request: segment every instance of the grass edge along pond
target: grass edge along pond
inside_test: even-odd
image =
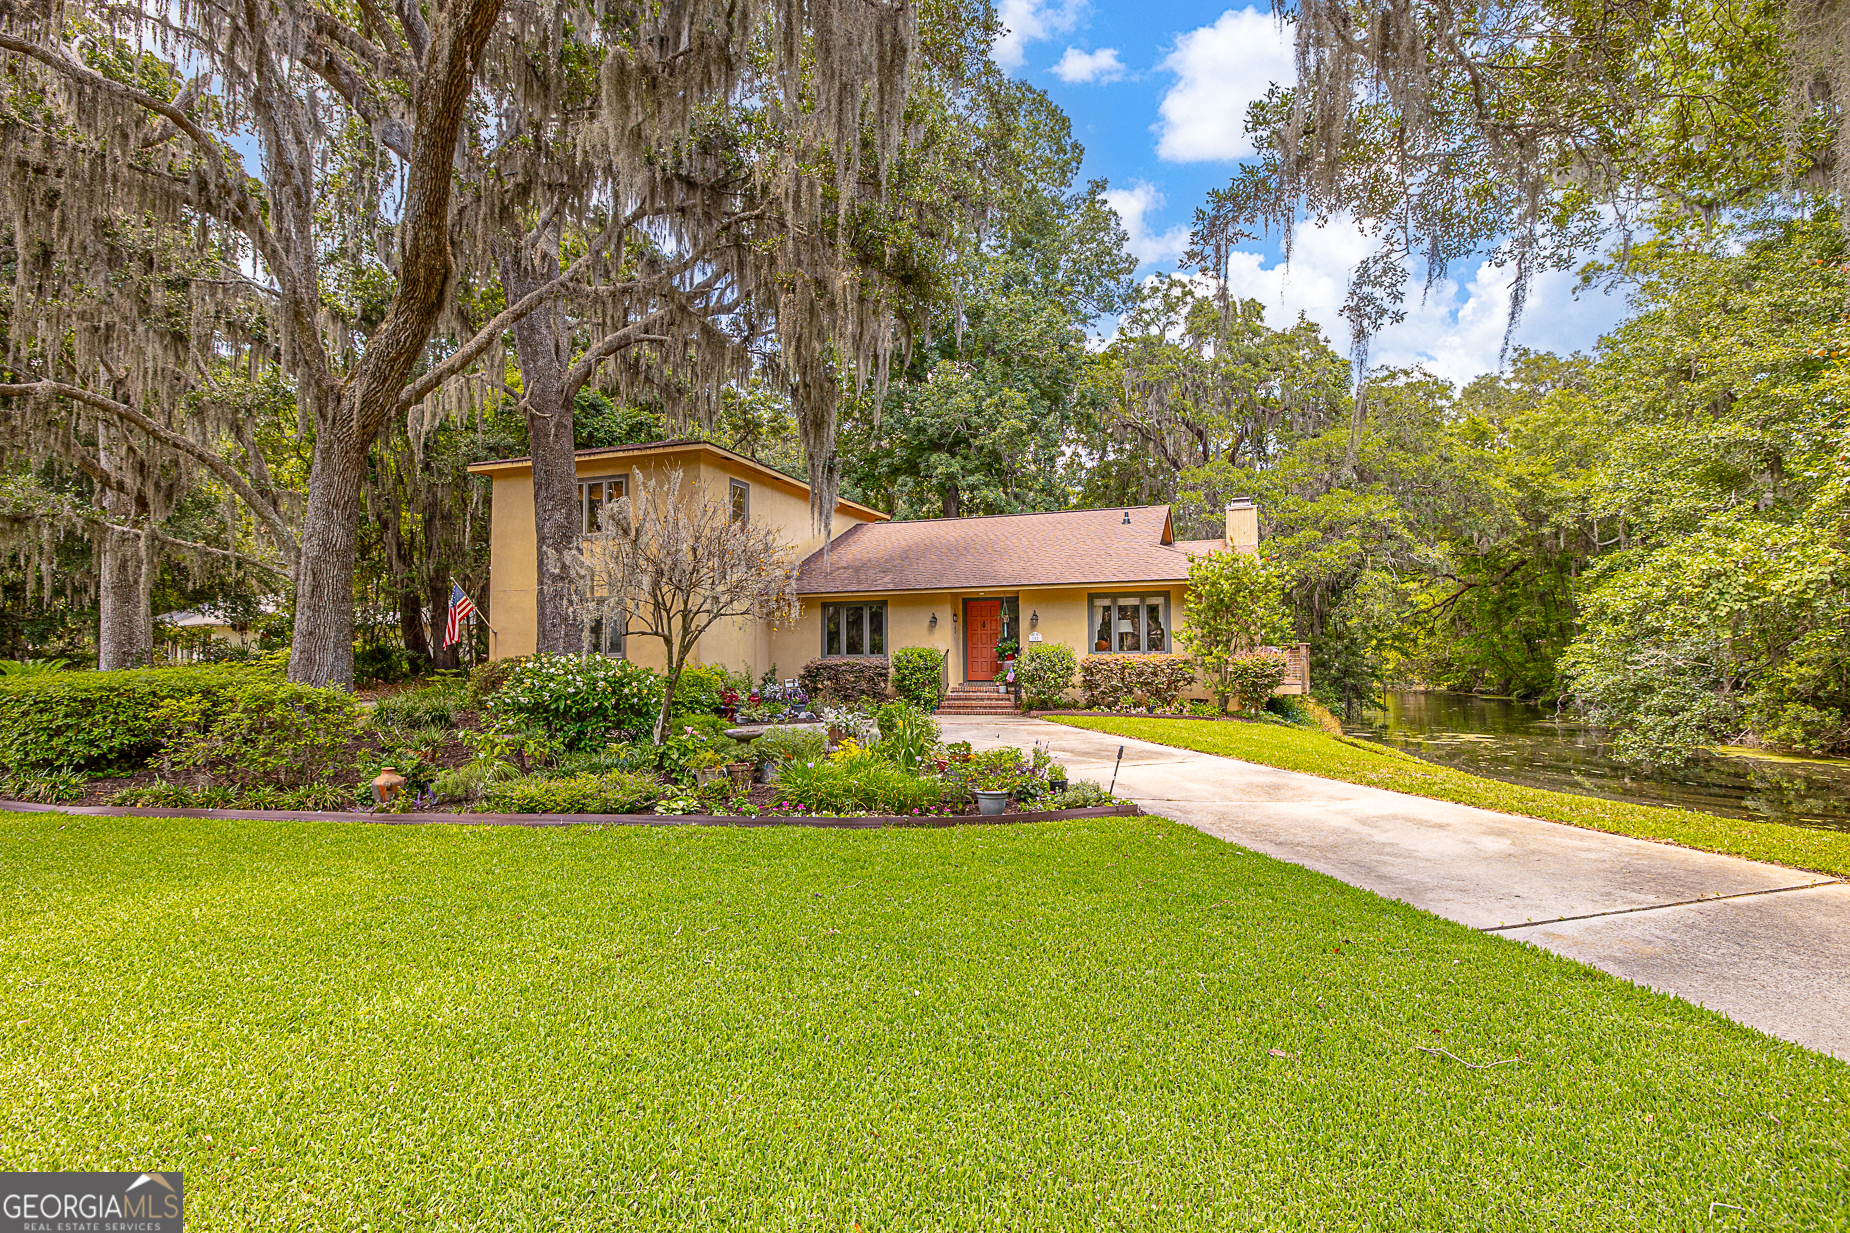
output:
[[[191,1228],[863,1229],[1465,1228],[1510,1231],[1828,1225],[1841,1214],[1850,1138],[1850,1067],[1528,945],[1492,937],[1152,816],[937,830],[414,827],[12,814],[0,826],[0,976],[8,995],[0,1052],[0,1153],[14,1169],[185,1169]]]
[[[1850,876],[1850,832],[1728,818],[1670,807],[1635,804],[1511,784],[1428,762],[1393,748],[1309,729],[1257,723],[1144,717],[1047,716],[1048,721],[1343,781],[1613,833],[1841,876]]]

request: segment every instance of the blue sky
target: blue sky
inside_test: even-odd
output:
[[[1162,0],[1087,3],[1083,0],[997,0],[1006,32],[993,51],[1004,70],[1046,91],[1072,118],[1075,135],[1087,149],[1083,178],[1105,177],[1145,274],[1175,268],[1195,207],[1252,152],[1242,132],[1247,103],[1293,75],[1288,31],[1280,31],[1267,8]],[[1382,333],[1371,353],[1372,362],[1423,365],[1458,383],[1495,367],[1507,315],[1508,273],[1477,260],[1457,264],[1425,304],[1409,303],[1407,321]],[[1349,267],[1371,247],[1351,226],[1300,230],[1288,270],[1275,243],[1258,243],[1235,257],[1229,280],[1237,294],[1263,300],[1272,325],[1287,325],[1301,310],[1320,324],[1338,349],[1348,348],[1347,330],[1338,315]],[[1623,316],[1623,303],[1596,293],[1572,297],[1573,274],[1566,272],[1538,277],[1516,340],[1523,345],[1564,353],[1585,349]]]

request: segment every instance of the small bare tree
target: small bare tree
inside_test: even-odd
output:
[[[674,467],[661,480],[641,479],[634,494],[605,509],[603,530],[584,537],[580,547],[567,552],[563,571],[572,578],[579,618],[587,630],[595,618],[632,636],[656,638],[665,647],[665,691],[653,735],[659,744],[671,714],[679,679],[700,638],[722,619],[755,618],[780,628],[795,621],[802,607],[793,590],[798,565],[794,546],[775,530],[734,519],[729,504],[697,494],[682,498],[682,470]]]

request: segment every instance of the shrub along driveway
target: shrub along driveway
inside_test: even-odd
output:
[[[1048,742],[1072,778],[1109,782],[1119,746],[1125,747],[1116,790],[1152,811],[1253,850],[1283,859],[1482,930],[1540,946],[1712,1009],[1777,1036],[1850,1060],[1850,884],[1832,877],[1362,786],[1105,733],[1017,718],[945,722],[945,737],[987,747]]]

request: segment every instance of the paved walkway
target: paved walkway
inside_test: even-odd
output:
[[[944,722],[946,740],[970,740],[977,748],[1048,743],[1073,778],[1108,784],[1119,745],[1125,747],[1116,793],[1200,830],[1468,925],[1530,942],[1659,990],[1680,996],[1761,1030],[1850,1061],[1850,881],[1423,798],[1017,717]]]

